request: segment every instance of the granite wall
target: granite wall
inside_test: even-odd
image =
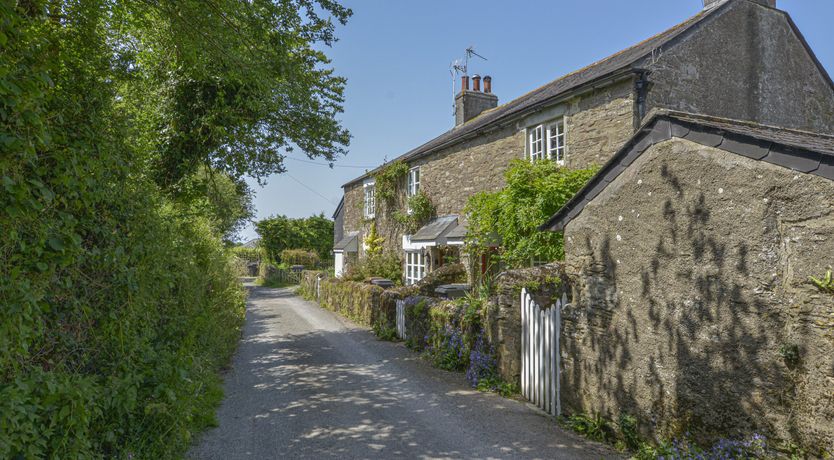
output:
[[[573,304],[563,312],[562,359],[562,406],[569,412],[601,413],[616,418],[622,411],[636,415],[642,422],[644,431],[677,437],[686,429],[702,442],[753,432],[792,441],[815,452],[834,449],[834,297],[809,283],[809,276],[822,276],[834,260],[834,182],[676,138],[651,147],[587,206],[566,228],[566,265],[573,282]]]

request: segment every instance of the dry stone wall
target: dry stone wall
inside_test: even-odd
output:
[[[604,414],[615,418],[621,411],[637,415],[645,429],[675,437],[685,428],[703,442],[751,431],[791,441],[817,452],[834,440],[834,320],[834,298],[808,283],[808,277],[823,274],[834,259],[834,182],[675,138],[651,147],[582,211],[566,228],[566,265],[574,278],[574,303],[563,313],[562,358],[563,407],[569,411]]]

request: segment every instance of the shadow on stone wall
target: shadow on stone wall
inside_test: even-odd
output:
[[[622,249],[615,256],[609,234],[583,235],[585,259],[574,276],[576,302],[563,313],[563,404],[569,412],[600,412],[614,420],[621,412],[638,415],[644,432],[673,437],[689,432],[696,441],[707,443],[724,438],[756,432],[775,437],[800,439],[791,405],[802,363],[797,361],[790,368],[778,352],[784,346],[785,308],[772,283],[764,285],[751,274],[751,249],[742,236],[728,234],[739,226],[726,228],[724,222],[714,220],[703,192],[686,192],[677,176],[664,164],[660,172],[669,196],[662,205],[662,220],[653,231],[639,235],[646,254],[636,254],[629,270],[621,269]],[[800,355],[805,343],[799,343]]]

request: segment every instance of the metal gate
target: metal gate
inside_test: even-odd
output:
[[[405,315],[404,311],[405,307],[405,300],[396,300],[396,322],[397,336],[403,340],[407,339],[406,333],[405,322]]]
[[[552,305],[543,307],[538,305],[525,288],[521,290],[522,342],[522,368],[521,383],[523,396],[545,411],[555,416],[561,415],[559,371],[560,366],[559,345],[562,306],[566,304],[567,298],[566,293]]]

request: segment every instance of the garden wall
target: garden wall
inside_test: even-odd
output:
[[[502,380],[516,383],[520,382],[522,345],[521,300],[521,289],[526,288],[540,305],[550,305],[562,292],[564,270],[561,264],[550,264],[540,267],[503,271],[496,279],[496,291],[490,302],[491,306],[487,311],[486,324],[487,339],[495,346],[498,362],[498,367]]]
[[[615,417],[624,410],[641,419],[644,429],[670,438],[688,431],[700,443],[755,432],[771,438],[790,441],[816,454],[823,449],[831,450],[834,437],[834,297],[810,283],[810,276],[822,277],[834,261],[834,182],[680,139],[653,145],[583,209],[566,228],[566,259],[575,278],[575,301],[563,313],[563,408]]]

